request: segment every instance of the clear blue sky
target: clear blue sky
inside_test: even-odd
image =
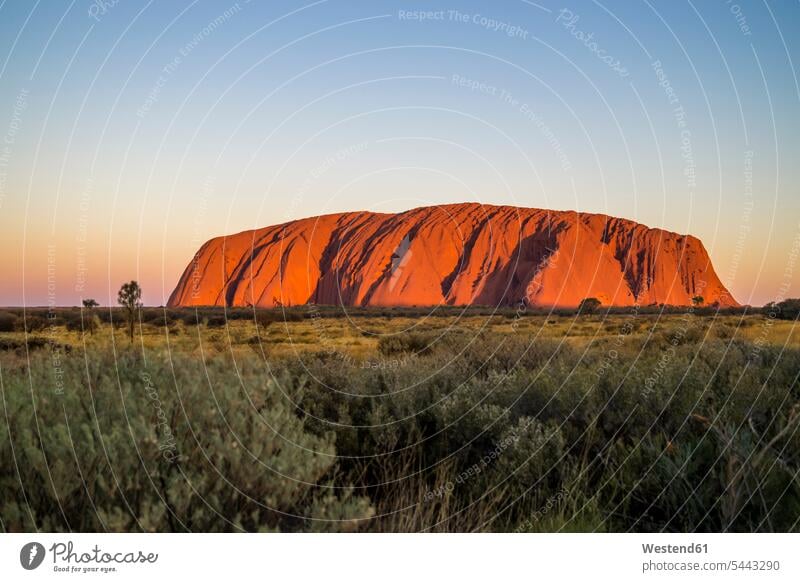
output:
[[[77,304],[82,296],[112,302],[121,281],[137,277],[143,284],[146,304],[162,305],[196,248],[210,237],[311,215],[348,210],[396,211],[423,205],[467,201],[607,213],[702,238],[720,275],[740,302],[758,304],[800,292],[791,249],[800,232],[800,94],[795,68],[799,65],[800,2],[779,2],[497,2],[149,2],[126,0],[48,2],[0,1],[0,148],[0,241],[6,251],[1,258],[0,305]]]

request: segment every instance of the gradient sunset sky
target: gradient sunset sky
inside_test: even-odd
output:
[[[87,296],[111,304],[122,281],[140,280],[146,305],[163,305],[195,251],[208,238],[309,216],[349,210],[397,211],[425,205],[468,201],[609,214],[701,238],[720,277],[740,303],[758,304],[800,295],[800,91],[796,69],[800,64],[800,3],[740,1],[546,2],[428,2],[334,1],[145,2],[133,0],[79,0],[60,2],[0,0],[0,305],[76,305]]]

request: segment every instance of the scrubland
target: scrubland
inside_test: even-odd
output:
[[[527,531],[800,531],[800,336],[795,321],[772,319],[764,314],[705,310],[623,311],[585,315],[498,310],[352,310],[348,313],[305,306],[286,311],[144,309],[132,343],[119,313],[105,309],[0,313],[0,528],[4,531]]]

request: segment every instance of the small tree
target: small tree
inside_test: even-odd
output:
[[[701,306],[704,302],[704,298],[702,296],[698,295],[693,297],[692,296],[692,301],[693,305],[697,307]]]
[[[123,284],[118,293],[118,302],[125,310],[128,323],[130,340],[133,341],[134,327],[138,311],[142,307],[141,298],[142,290],[137,281],[132,281]]]
[[[584,298],[580,303],[578,307],[578,313],[585,314],[590,314],[595,312],[601,305],[601,303],[599,299],[592,297]]]
[[[92,298],[84,299],[83,298],[82,303],[83,307],[90,311],[84,323],[89,330],[92,335],[99,324],[96,316],[94,316],[92,312],[93,308],[99,306],[98,302]]]

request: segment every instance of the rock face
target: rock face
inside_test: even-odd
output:
[[[474,204],[458,204],[413,209],[396,215],[361,212],[343,213],[304,219],[209,240],[196,253],[169,299],[169,306],[289,306],[309,303],[352,306],[519,305],[574,307],[584,298],[595,297],[607,306],[649,305],[653,304],[690,305],[694,296],[702,296],[705,304],[738,305],[720,281],[699,238],[649,228],[632,221],[603,215]]]

